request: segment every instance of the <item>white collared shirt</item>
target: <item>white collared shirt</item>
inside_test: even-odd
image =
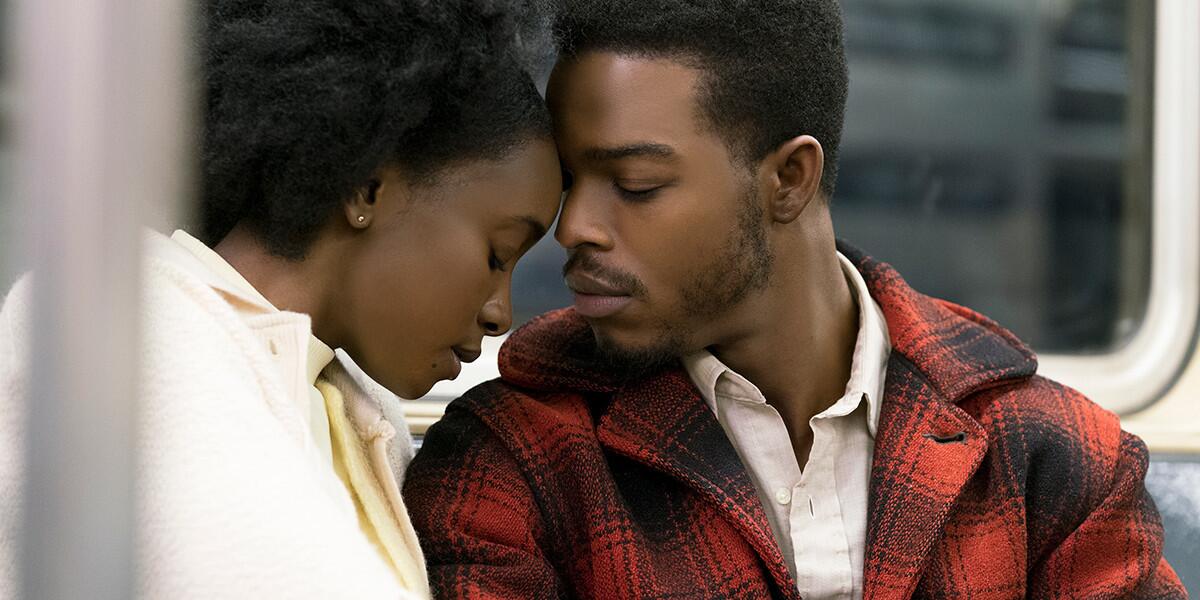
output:
[[[814,439],[807,464],[800,469],[783,419],[755,385],[732,370],[706,350],[685,357],[684,364],[693,382],[717,417],[753,481],[781,551],[795,577],[800,594],[807,599],[862,598],[868,494],[876,428],[878,421],[888,358],[891,350],[886,323],[878,305],[870,296],[862,276],[840,252],[837,257],[859,308],[859,327],[846,394],[809,421]]]

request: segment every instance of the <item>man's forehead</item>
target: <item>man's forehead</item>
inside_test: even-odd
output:
[[[666,58],[649,58],[605,52],[590,52],[559,62],[550,83],[549,100],[557,122],[573,130],[583,130],[613,140],[615,145],[624,145],[630,140],[663,140],[676,139],[696,132],[695,89],[699,74],[696,70]]]

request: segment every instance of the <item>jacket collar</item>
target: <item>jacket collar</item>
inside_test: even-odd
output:
[[[838,248],[858,269],[863,276],[871,295],[879,304],[886,320],[893,352],[909,362],[939,393],[942,400],[955,403],[975,391],[1007,381],[1029,377],[1037,371],[1036,355],[1013,334],[988,318],[965,307],[923,295],[909,287],[896,270],[886,263],[874,260],[853,246],[839,241]]]
[[[168,261],[203,282],[225,298],[243,317],[248,326],[254,329],[277,326],[281,321],[294,322],[307,332],[301,345],[305,380],[308,385],[313,385],[322,370],[334,360],[334,350],[311,334],[311,324],[307,315],[302,318],[291,318],[287,315],[300,315],[279,310],[221,256],[202,242],[183,230],[175,230],[169,239],[155,232],[147,232],[147,253],[151,256]]]
[[[967,308],[923,295],[910,288],[890,265],[870,258],[861,251],[840,241],[837,247],[862,274],[871,295],[879,305],[885,317],[893,352],[912,366],[938,394],[938,400],[955,403],[976,390],[1027,377],[1036,372],[1037,362],[1034,353],[1014,335],[987,318]],[[622,378],[597,360],[594,337],[586,321],[570,307],[544,314],[532,320],[510,336],[499,352],[499,369],[504,380],[526,388],[547,391],[570,391],[586,393],[610,393],[622,388]]]
[[[955,404],[973,392],[1034,375],[1037,365],[1035,355],[1010,332],[971,310],[925,296],[911,289],[894,269],[841,242],[838,249],[857,267],[885,316],[892,346],[873,463],[864,590],[870,597],[910,597],[926,559],[962,489],[978,467],[987,451],[987,437],[982,427]],[[602,445],[677,478],[719,506],[758,552],[786,596],[796,591],[775,543],[753,485],[715,418],[681,367],[622,386],[620,377],[595,360],[595,340],[586,322],[570,308],[544,314],[513,334],[500,351],[499,364],[503,380],[533,390],[608,395],[611,399],[597,429]]]
[[[565,391],[607,397],[607,403],[598,399],[593,407],[601,413],[596,429],[599,444],[614,452],[674,477],[723,511],[764,562],[776,585],[786,598],[799,597],[791,574],[777,546],[753,484],[720,425],[682,368],[671,369],[658,375],[627,383],[597,358],[595,340],[589,325],[571,309],[565,309],[538,316],[510,337],[499,352],[499,365],[503,380],[528,389],[552,392]]]

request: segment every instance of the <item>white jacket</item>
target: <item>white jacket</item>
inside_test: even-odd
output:
[[[191,262],[196,259],[161,234],[147,236],[142,305],[141,390],[139,399],[136,557],[138,594],[150,598],[412,598],[428,593],[406,594],[376,549],[362,533],[350,494],[335,494],[326,477],[336,477],[332,470],[313,469],[314,444],[299,405],[289,399],[304,368],[310,325],[307,316],[284,312],[243,320]],[[16,597],[18,575],[14,544],[21,532],[25,398],[29,385],[31,279],[27,276],[15,285],[0,311],[0,599]],[[347,414],[368,449],[373,469],[411,539],[418,569],[424,564],[397,486],[414,450],[395,396],[373,384],[354,379],[336,359],[322,374],[344,394]]]

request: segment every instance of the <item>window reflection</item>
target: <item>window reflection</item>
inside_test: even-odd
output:
[[[840,186],[834,202],[835,223],[841,235],[898,266],[919,290],[971,306],[992,316],[1042,351],[1091,352],[1109,350],[1134,330],[1145,305],[1148,282],[1151,3],[1110,0],[991,2],[972,0],[908,2],[845,0],[847,47],[851,62],[851,96],[848,108]]]

